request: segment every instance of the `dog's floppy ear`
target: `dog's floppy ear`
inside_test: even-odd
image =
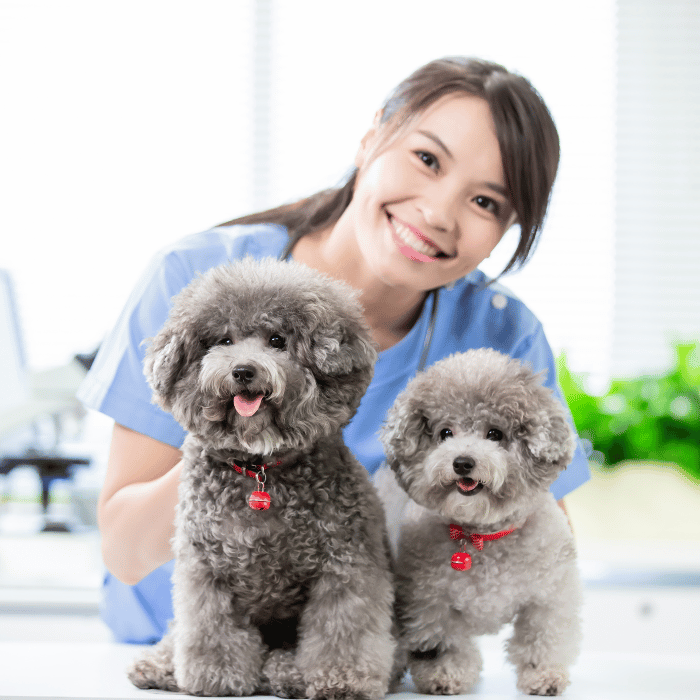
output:
[[[395,402],[388,413],[380,434],[380,438],[383,445],[388,464],[394,472],[398,472],[402,464],[412,460],[425,448],[428,434],[428,422],[427,418],[420,408],[419,402],[404,393]]]
[[[358,383],[364,384],[360,390],[364,393],[371,380],[378,355],[370,330],[364,318],[357,291],[345,283],[337,280],[325,277],[313,289],[314,299],[309,308],[315,321],[312,325],[316,328],[310,335],[306,348],[309,364],[317,369],[320,374],[330,377],[340,377],[354,374]]]
[[[175,385],[186,365],[187,354],[185,350],[186,344],[186,338],[172,329],[168,323],[152,340],[147,349],[144,364],[144,372],[148,382],[154,393],[153,398],[156,403],[166,410],[171,411]]]
[[[354,372],[372,370],[377,358],[377,352],[367,332],[363,329],[354,329],[349,332],[344,328],[339,328],[337,333],[324,334],[316,338],[312,350],[316,367],[323,373],[330,376],[338,376],[347,375]]]
[[[573,431],[566,417],[564,407],[552,396],[548,396],[546,404],[537,413],[533,414],[525,427],[523,437],[524,445],[527,451],[536,462],[553,466],[558,470],[564,469],[572,459],[575,449],[575,441]]]

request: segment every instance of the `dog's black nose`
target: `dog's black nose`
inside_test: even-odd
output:
[[[255,377],[256,372],[254,368],[251,366],[244,365],[246,366],[239,366],[233,369],[233,375],[234,379],[243,383],[248,383],[252,381]]]
[[[461,476],[466,476],[473,470],[475,466],[475,460],[469,457],[461,457],[463,456],[455,458],[453,462],[453,468],[456,473]]]

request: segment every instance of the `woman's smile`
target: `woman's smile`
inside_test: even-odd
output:
[[[442,258],[449,257],[435,242],[426,236],[417,229],[389,214],[387,215],[392,232],[392,236],[401,254],[413,261],[420,262],[432,262]]]

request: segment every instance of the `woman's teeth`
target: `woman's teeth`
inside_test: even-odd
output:
[[[419,238],[408,228],[392,217],[392,223],[397,236],[406,244],[417,252],[430,257],[437,257],[442,253],[439,249],[426,243],[423,239]]]

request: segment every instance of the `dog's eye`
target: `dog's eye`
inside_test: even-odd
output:
[[[269,340],[269,345],[273,348],[283,350],[286,346],[286,339],[279,334],[273,334]]]
[[[500,430],[493,428],[488,430],[486,437],[489,441],[490,440],[498,442],[503,439],[503,434]]]
[[[452,430],[448,428],[443,428],[439,433],[439,438],[442,442],[443,441],[453,436],[453,432]]]
[[[230,338],[226,337],[219,340],[215,343],[217,345],[228,346],[232,344],[232,340]]]

